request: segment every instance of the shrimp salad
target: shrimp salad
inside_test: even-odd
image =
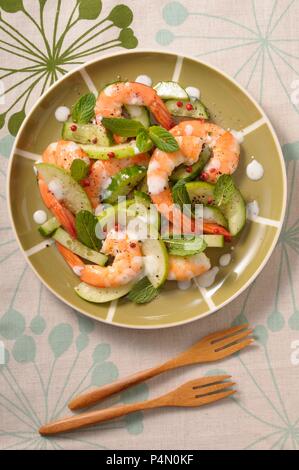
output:
[[[240,146],[236,133],[220,127],[209,120],[209,111],[199,98],[199,90],[194,87],[183,88],[178,82],[160,82],[151,87],[151,80],[118,81],[105,86],[97,97],[92,93],[81,96],[69,111],[64,105],[55,112],[56,119],[62,123],[62,139],[48,145],[39,161],[34,166],[39,190],[43,202],[52,215],[46,221],[42,210],[33,215],[42,236],[53,239],[60,254],[78,279],[75,291],[82,299],[101,304],[124,296],[129,301],[140,304],[152,301],[158,296],[166,282],[176,282],[178,287],[187,289],[193,279],[197,283],[213,271],[208,255],[209,250],[222,248],[239,234],[245,224],[246,212],[244,200],[232,177],[239,164]]]

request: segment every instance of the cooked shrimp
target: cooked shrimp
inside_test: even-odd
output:
[[[195,277],[200,275],[209,270],[211,266],[209,258],[203,253],[198,254],[186,257],[169,255],[169,265],[168,280],[186,281],[190,280]]]
[[[172,194],[168,186],[169,184],[168,180],[175,167],[183,163],[190,165],[194,164],[198,159],[202,148],[203,142],[201,138],[197,136],[183,136],[175,136],[180,147],[180,151],[169,153],[156,149],[153,154],[150,161],[147,174],[147,181],[150,195],[153,202],[156,206],[159,212],[174,225],[175,231],[195,232],[195,221],[184,214],[181,211],[173,202]],[[222,227],[215,224],[203,221],[203,233],[222,234],[230,238],[229,232]]]
[[[83,269],[85,265],[81,258],[75,254],[70,250],[58,242],[56,240],[56,246],[58,250],[62,255],[65,260],[77,275],[79,275]]]
[[[46,206],[53,214],[58,220],[61,224],[64,229],[74,238],[76,238],[75,219],[72,213],[57,200],[53,194],[49,189],[45,181],[39,176],[38,179],[38,183],[41,195],[44,202]]]
[[[82,281],[97,287],[117,287],[128,283],[137,278],[142,269],[142,256],[139,244],[135,241],[130,241],[126,234],[111,230],[103,244],[101,251],[106,254],[114,256],[114,260],[111,266],[102,267],[97,265],[86,265],[83,269],[80,277]]]
[[[215,182],[221,174],[233,174],[239,164],[240,148],[237,139],[229,132],[220,127],[215,124],[199,120],[195,120],[193,121],[186,121],[182,122],[173,128],[170,132],[175,136],[196,136],[202,138],[202,143],[209,146],[212,151],[212,157],[206,165],[202,174],[202,178],[210,182]]]
[[[164,103],[153,88],[137,82],[118,82],[110,85],[100,92],[99,96],[96,103],[95,111],[97,122],[100,123],[103,117],[122,117],[122,105],[138,105],[148,107],[158,122],[160,124],[167,129],[170,129],[172,125],[172,118],[170,113]]]
[[[85,180],[84,188],[91,202],[93,207],[96,208],[100,202],[101,193],[105,190],[110,183],[111,177],[117,173],[122,169],[129,166],[137,164],[147,166],[149,161],[149,157],[145,154],[140,154],[130,158],[120,159],[115,158],[108,160],[98,160],[92,165],[89,176]]]
[[[43,161],[45,162],[54,164],[69,171],[72,163],[74,159],[85,159],[89,164],[89,160],[86,154],[79,145],[73,142],[61,140],[51,144],[47,147],[42,156]]]

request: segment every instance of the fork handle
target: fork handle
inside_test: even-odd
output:
[[[155,408],[167,405],[164,400],[154,399],[138,403],[129,404],[95,411],[83,413],[74,416],[62,418],[59,420],[46,424],[39,429],[39,433],[42,435],[49,435],[71,431],[88,426],[93,425],[116,418],[126,415],[133,412],[143,410],[147,408]]]
[[[137,373],[123,378],[99,388],[94,389],[86,392],[79,395],[69,402],[68,406],[71,410],[75,410],[83,408],[88,407],[104,399],[129,387],[137,384],[145,380],[149,379],[175,367],[180,365],[172,360],[170,360],[163,364]]]

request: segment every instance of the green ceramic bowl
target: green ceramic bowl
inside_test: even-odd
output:
[[[8,198],[12,222],[21,248],[30,264],[43,283],[60,299],[78,311],[92,318],[115,325],[133,328],[160,328],[182,324],[204,317],[219,309],[234,299],[252,282],[262,269],[272,253],[281,229],[286,205],[286,177],[282,153],[277,138],[269,121],[257,103],[237,83],[215,68],[191,58],[178,56],[172,53],[149,51],[133,51],[102,57],[85,65],[64,77],[51,87],[47,93],[40,98],[23,124],[12,151],[8,176]],[[47,145],[60,138],[61,126],[54,117],[55,108],[62,105],[70,107],[81,94],[101,89],[104,85],[115,80],[120,75],[122,79],[134,80],[138,74],[146,74],[152,77],[154,83],[163,80],[177,80],[184,86],[197,86],[201,91],[202,99],[210,111],[212,120],[223,127],[238,130],[247,129],[242,147],[240,163],[235,178],[247,202],[257,200],[261,211],[255,221],[248,221],[243,231],[231,246],[211,251],[210,256],[214,266],[218,264],[220,255],[230,252],[233,260],[226,268],[221,267],[212,286],[205,289],[193,285],[187,290],[179,290],[174,282],[167,283],[162,292],[152,303],[139,306],[122,299],[108,304],[93,304],[80,299],[73,289],[78,283],[78,278],[68,267],[54,246],[47,247],[33,220],[33,212],[44,207],[39,194],[33,169],[34,160],[38,159]],[[246,166],[253,156],[262,164],[266,173],[260,181],[252,181],[246,175]]]

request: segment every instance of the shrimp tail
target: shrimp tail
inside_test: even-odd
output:
[[[61,254],[65,260],[72,269],[76,267],[83,268],[84,268],[85,265],[81,258],[79,257],[70,250],[58,242],[56,240],[56,246],[58,250]]]
[[[219,225],[215,223],[203,222],[203,233],[208,234],[212,234],[216,235],[217,234],[222,235],[224,236],[226,241],[231,241],[232,237],[231,233],[226,229],[222,226]]]
[[[152,113],[156,119],[165,129],[169,130],[174,124],[173,120],[169,112],[161,98],[157,95],[156,95],[150,107]]]
[[[39,189],[44,203],[49,210],[51,211],[61,224],[64,229],[70,234],[72,238],[76,238],[77,234],[76,233],[75,223],[75,219],[72,213],[58,201],[49,189],[45,181],[39,176],[38,181]]]

